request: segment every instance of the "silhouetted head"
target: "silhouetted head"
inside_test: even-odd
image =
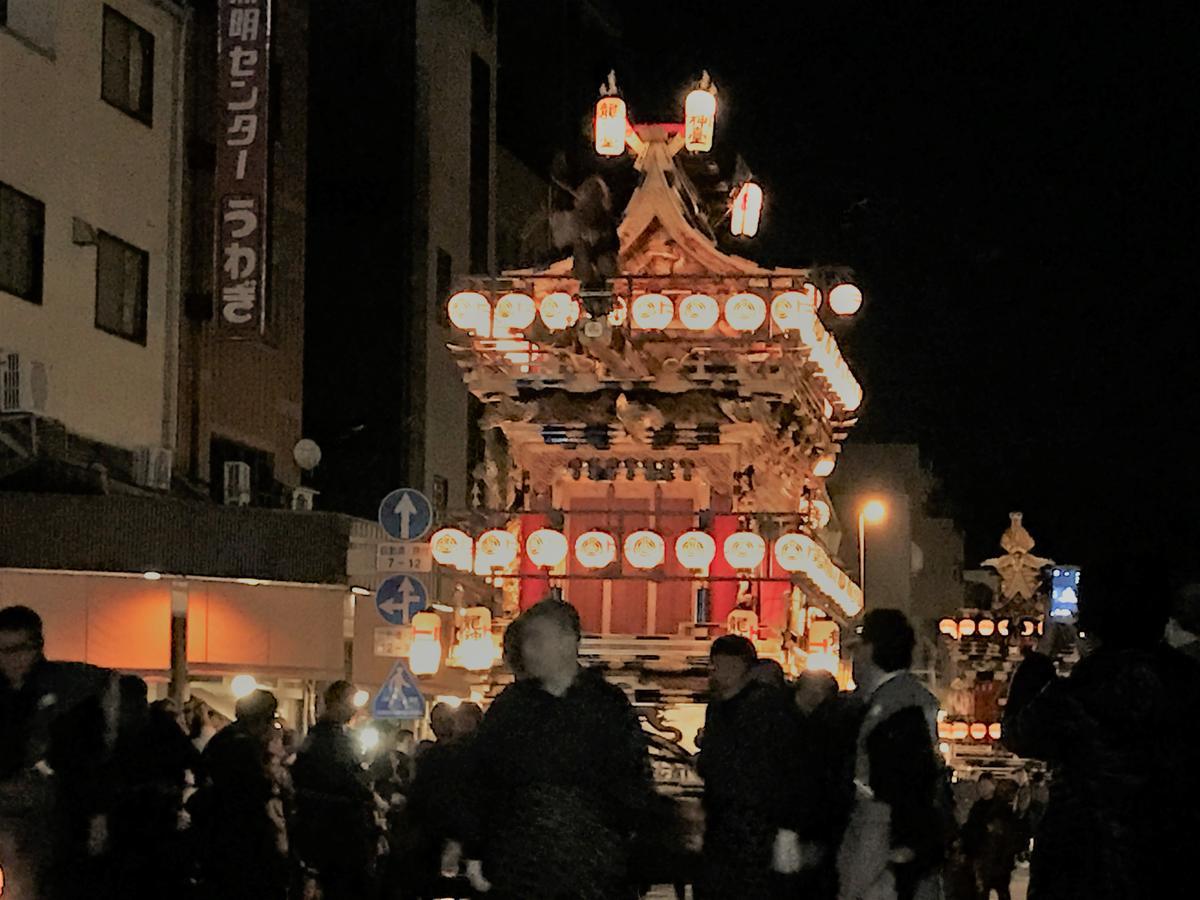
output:
[[[350,722],[356,711],[353,700],[356,690],[353,684],[343,679],[332,683],[324,692],[322,719],[344,726]]]
[[[839,688],[836,678],[830,672],[819,670],[804,670],[798,677],[795,690],[795,700],[797,708],[805,715],[811,715],[820,705],[837,696]]]
[[[40,616],[33,610],[24,606],[16,605],[0,609],[0,673],[12,686],[20,686],[42,657],[44,645],[43,626]]]
[[[713,642],[710,652],[710,671],[709,678],[712,691],[720,699],[729,699],[741,691],[750,680],[752,672],[759,662],[756,649],[751,641],[740,635],[722,635]]]
[[[519,666],[526,676],[544,681],[559,679],[578,668],[578,650],[581,637],[581,626],[578,611],[570,603],[554,598],[546,598],[522,613],[513,625],[517,628]]]

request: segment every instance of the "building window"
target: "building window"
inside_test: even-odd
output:
[[[28,301],[38,304],[42,303],[42,286],[45,208],[43,203],[0,182],[0,289]]]
[[[491,74],[489,65],[477,55],[471,54],[471,68],[469,174],[469,199],[470,207],[469,236],[471,272],[485,273],[490,270],[489,252],[491,183],[490,179],[491,119]]]
[[[97,273],[95,325],[99,329],[144,345],[146,341],[146,332],[149,258],[147,253],[104,232],[97,232]]]
[[[146,124],[152,123],[154,71],[154,38],[152,34],[109,7],[105,6],[103,23],[102,96],[104,100]]]
[[[0,28],[8,30],[40,50],[49,51],[53,49],[57,4],[41,0],[0,0]]]

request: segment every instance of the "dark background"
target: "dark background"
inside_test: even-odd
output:
[[[707,67],[720,89],[716,152],[741,151],[768,195],[762,234],[747,254],[776,264],[845,263],[854,266],[867,292],[867,304],[841,343],[867,390],[867,406],[850,440],[917,442],[943,486],[936,504],[966,528],[968,566],[993,553],[1010,510],[1021,510],[1042,554],[1088,566],[1130,556],[1175,569],[1190,568],[1200,537],[1200,476],[1196,467],[1197,245],[1196,183],[1197,9],[1190,3],[1093,4],[988,2],[613,2],[599,19],[573,0],[511,0],[500,5],[499,141],[541,171],[559,146],[582,147],[597,87],[613,66],[634,121],[678,120],[685,88]]]

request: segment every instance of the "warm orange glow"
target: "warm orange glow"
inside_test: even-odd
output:
[[[649,530],[641,530],[630,533],[624,540],[624,557],[634,567],[640,569],[651,569],[663,564],[665,557],[665,543],[661,535]]]
[[[811,300],[814,311],[820,309],[824,299],[822,291],[814,284],[809,282],[804,284],[803,289],[803,293]]]
[[[736,236],[754,237],[758,230],[763,204],[763,191],[758,184],[749,181],[744,183],[733,201],[730,224],[731,233]]]
[[[953,723],[939,721],[937,724],[937,730],[938,738],[942,740],[948,740],[953,739],[954,728]]]
[[[532,532],[526,540],[526,553],[529,559],[536,565],[542,568],[553,568],[562,564],[566,557],[568,550],[568,543],[565,535],[556,530],[543,528]]]
[[[987,637],[995,633],[995,624],[993,620],[989,619],[981,619],[977,626],[977,633],[981,636]]]
[[[874,525],[882,523],[886,519],[887,513],[887,508],[883,501],[877,499],[873,499],[865,503],[861,512],[865,523]]]
[[[1001,723],[993,723],[988,726],[988,736],[994,740],[1000,740],[1002,736],[1002,727]]]
[[[716,108],[716,96],[708,90],[697,88],[689,93],[685,101],[685,148],[691,151],[708,152],[712,147]]]
[[[812,500],[813,522],[816,528],[820,529],[824,528],[829,524],[832,515],[832,511],[829,503],[822,499]]]
[[[969,729],[970,737],[975,740],[982,740],[987,737],[988,729],[987,724],[975,722],[971,724]]]
[[[699,531],[689,531],[680,535],[675,544],[675,554],[681,565],[692,570],[704,570],[710,565],[715,557],[716,549],[715,541],[709,534]]]
[[[472,567],[472,555],[474,543],[469,535],[457,528],[443,528],[433,534],[430,540],[431,554],[434,560],[440,564],[454,567],[463,571],[470,571]]]
[[[644,294],[639,296],[634,300],[630,310],[631,321],[634,327],[647,330],[659,330],[667,328],[674,317],[674,310],[670,299],[660,294]]]
[[[626,104],[622,98],[615,96],[604,96],[597,101],[594,118],[594,139],[596,152],[603,156],[618,156],[623,153],[626,142],[627,121]]]
[[[781,536],[776,542],[774,553],[778,564],[787,571],[800,574],[812,587],[837,605],[848,616],[855,616],[862,608],[862,590],[835,564],[821,545],[808,535],[791,533]]]
[[[766,318],[767,310],[765,301],[758,294],[748,293],[742,293],[730,297],[725,303],[725,318],[729,325],[738,331],[747,332],[753,332],[762,326]]]
[[[554,292],[542,297],[538,307],[539,316],[546,327],[553,331],[565,330],[573,325],[578,321],[581,311],[579,302],[569,294],[564,292]]]
[[[485,607],[478,607],[465,608],[455,641],[451,649],[449,664],[464,668],[470,671],[487,671],[498,661],[500,653],[499,647],[492,633],[492,613]]]
[[[604,568],[612,564],[616,557],[616,541],[612,535],[602,531],[589,531],[580,535],[575,544],[575,555],[580,564],[587,568],[594,569]]]
[[[976,624],[974,620],[965,618],[959,622],[959,632],[962,637],[968,637],[974,635],[976,631]]]
[[[536,307],[532,298],[525,294],[515,292],[503,295],[497,302],[494,313],[494,336],[499,337],[511,336],[513,332],[518,332],[532,324],[536,315]]]
[[[1030,619],[1022,621],[1022,635],[1028,637],[1033,635],[1037,629],[1035,622]]]
[[[812,298],[804,293],[796,291],[788,291],[779,294],[772,300],[770,310],[771,316],[776,326],[785,331],[801,330],[806,326],[810,319],[816,316]]]
[[[717,303],[712,297],[702,294],[693,294],[680,301],[678,312],[678,316],[683,325],[690,330],[700,331],[712,328],[716,323],[719,317],[719,308]]]
[[[952,618],[945,618],[939,621],[939,632],[953,639],[958,639],[959,633],[958,621]]]
[[[475,567],[477,574],[488,574],[508,568],[516,559],[519,549],[518,539],[511,532],[501,529],[494,529],[483,533],[477,541]]]
[[[1008,619],[1002,619],[997,622],[997,632],[1002,636],[1009,636],[1009,627],[1010,623]]]
[[[766,541],[756,533],[743,531],[732,534],[724,541],[723,549],[726,561],[735,569],[744,571],[753,569],[760,565],[766,555]]]
[[[824,478],[832,474],[836,465],[836,457],[831,454],[827,454],[817,459],[813,466],[812,472],[815,477]]]
[[[607,316],[608,323],[614,328],[622,326],[626,321],[628,317],[628,305],[625,299],[621,297],[614,296],[612,299],[612,307]]]
[[[492,310],[487,298],[481,293],[470,291],[463,291],[453,295],[448,302],[448,315],[452,324],[457,328],[471,333],[476,336],[487,337],[491,335],[491,324]]]
[[[958,740],[965,740],[969,733],[969,726],[963,722],[957,722],[953,724],[953,739]]]
[[[849,316],[855,314],[861,307],[863,300],[862,292],[856,285],[849,283],[837,284],[830,292],[829,297],[830,309],[839,316]]]
[[[795,317],[796,331],[808,354],[809,361],[816,367],[818,376],[832,391],[839,403],[848,411],[855,411],[862,404],[863,392],[841,353],[836,341],[814,313]]]

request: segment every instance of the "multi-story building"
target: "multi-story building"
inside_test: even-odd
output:
[[[301,434],[307,75],[307,4],[197,0],[8,0],[0,3],[0,539],[0,605],[25,602],[44,615],[50,654],[144,673],[160,686],[168,672],[218,703],[238,671],[269,679],[298,714],[306,682],[340,676],[345,669],[344,612],[351,596],[347,564],[355,523],[339,515],[286,511],[301,477],[292,451]],[[187,639],[168,623],[186,619]]]
[[[443,300],[454,276],[469,271],[493,271],[496,55],[495,4],[470,0],[382,4],[350,0],[314,7],[313,30],[323,37],[313,48],[312,115],[331,124],[312,133],[308,270],[305,416],[308,433],[322,445],[326,455],[316,479],[325,506],[372,516],[382,495],[402,484],[423,489],[440,508],[463,508],[469,500],[468,474],[482,455],[473,425],[478,413],[443,346],[450,337]],[[348,77],[343,65],[348,57],[359,61],[354,77]]]

